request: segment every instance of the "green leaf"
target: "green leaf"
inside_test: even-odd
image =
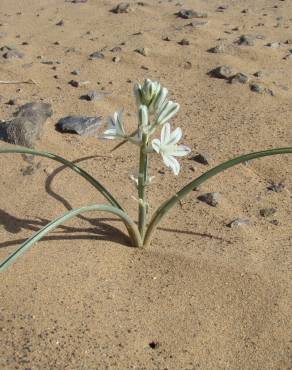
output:
[[[61,163],[70,168],[81,176],[94,186],[109,202],[113,206],[118,208],[122,210],[122,208],[113,196],[108,192],[106,188],[103,187],[98,181],[85,171],[70,161],[63,158],[52,153],[47,152],[37,151],[32,149],[21,147],[14,148],[1,148],[0,153],[16,153],[29,154],[37,156],[45,157],[56,161]]]
[[[0,264],[0,272],[2,272],[20,256],[48,233],[53,230],[61,224],[77,215],[85,212],[94,211],[100,211],[112,213],[122,219],[128,230],[132,241],[134,246],[141,247],[142,243],[139,232],[136,225],[126,213],[119,209],[111,206],[105,205],[92,205],[74,209],[68,212],[52,221],[37,232],[30,238],[23,243],[19,248],[4,260]]]
[[[246,154],[225,162],[213,168],[189,183],[185,186],[178,192],[172,197],[166,201],[158,208],[154,214],[151,219],[145,235],[144,242],[144,246],[149,244],[151,236],[157,225],[165,214],[179,201],[197,187],[210,178],[216,175],[225,170],[243,162],[251,160],[262,157],[275,155],[282,154],[287,154],[292,153],[292,147],[287,147],[285,148],[279,148]]]

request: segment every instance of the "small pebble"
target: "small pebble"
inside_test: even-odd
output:
[[[220,193],[216,192],[209,192],[211,193],[206,193],[199,196],[198,195],[198,200],[199,200],[213,207],[217,207],[217,206],[219,203]]]
[[[273,215],[277,212],[277,209],[275,208],[264,208],[260,210],[260,215],[263,217],[269,217]]]

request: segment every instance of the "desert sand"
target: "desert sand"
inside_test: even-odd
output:
[[[291,370],[291,283],[289,269],[292,241],[292,155],[282,155],[257,160],[233,168],[211,179],[183,200],[160,224],[149,248],[143,250],[130,247],[125,228],[117,219],[106,214],[85,214],[66,223],[39,242],[1,274],[0,295],[0,367],[4,370],[20,369],[93,370],[115,369],[176,370]],[[248,152],[292,145],[292,60],[289,56],[292,45],[292,9],[290,1],[268,0],[224,1],[212,0],[160,1],[150,0],[130,2],[131,11],[117,14],[110,11],[119,3],[111,0],[89,0],[83,4],[60,0],[0,0],[0,47],[9,46],[23,54],[22,58],[6,59],[0,56],[0,80],[13,81],[34,80],[36,84],[0,84],[0,120],[9,121],[18,107],[29,102],[40,101],[52,104],[53,114],[45,124],[43,135],[36,145],[36,149],[52,152],[74,161],[104,184],[137,221],[136,189],[127,177],[136,169],[137,148],[129,143],[111,154],[110,149],[117,143],[58,131],[54,127],[60,118],[70,115],[103,116],[102,120],[123,106],[127,130],[134,130],[136,117],[132,85],[147,78],[158,81],[169,89],[171,98],[180,103],[181,109],[171,123],[184,129],[183,143],[192,148],[192,154],[180,161],[182,168],[180,176],[174,177],[157,156],[151,162],[150,167],[155,179],[148,191],[151,212],[184,184],[223,161]],[[19,154],[0,154],[1,177],[0,258],[5,258],[38,229],[54,218],[75,207],[104,202],[102,196],[74,172],[48,159],[35,158],[35,170],[28,174],[25,170],[28,165]],[[225,78],[214,78],[207,73],[221,65],[227,65],[249,77],[248,83],[231,83]],[[215,208],[198,200],[198,196],[207,192],[220,192],[220,202]],[[205,18],[184,19],[174,14],[183,9],[206,13]],[[107,94],[93,102],[79,97],[93,90]],[[209,165],[199,164],[191,158],[200,153],[208,153]],[[248,219],[250,224],[231,228],[226,225],[236,218]],[[262,217],[260,209],[276,208],[275,215]],[[104,59],[89,60],[89,55],[98,50],[104,54]],[[90,82],[77,88],[69,84],[70,80]],[[279,192],[271,190],[271,184],[285,184]],[[221,53],[207,51],[219,45]],[[144,56],[134,50],[141,48],[147,51]],[[1,141],[0,148],[14,145]],[[258,91],[253,91],[252,84],[260,85]]]

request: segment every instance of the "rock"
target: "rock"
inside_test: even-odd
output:
[[[73,75],[80,75],[80,71],[78,70],[74,70],[70,73]]]
[[[284,183],[280,182],[281,183],[273,183],[270,185],[269,185],[267,189],[271,191],[277,192],[278,193],[283,191],[286,187]]]
[[[209,165],[210,163],[210,158],[209,154],[205,153],[200,153],[196,155],[191,158],[191,160],[193,160],[201,164],[205,165]]]
[[[112,59],[113,62],[115,63],[119,63],[121,59],[120,56],[114,56]]]
[[[198,12],[191,9],[187,10],[186,9],[182,9],[177,13],[176,14],[177,16],[184,19],[199,18],[207,18],[208,16],[208,14],[204,12]]]
[[[110,95],[110,93],[94,91],[91,91],[86,94],[80,97],[80,99],[90,101],[95,101],[103,99],[106,96]]]
[[[262,78],[264,77],[264,72],[260,70],[258,71],[257,71],[253,74],[255,77]]]
[[[59,120],[57,124],[56,125],[56,129],[61,132],[73,132],[78,134],[82,136],[94,136],[98,128],[100,127],[101,123],[101,117],[97,117],[75,116],[68,116]]]
[[[243,73],[240,72],[236,74],[230,79],[230,83],[234,84],[235,83],[240,83],[245,84],[249,81],[249,77]]]
[[[212,48],[208,49],[208,52],[213,53],[223,53],[225,52],[225,48],[224,44],[220,44]]]
[[[64,20],[61,20],[55,24],[58,26],[63,26],[64,24]]]
[[[216,12],[223,12],[228,9],[228,5],[221,5],[217,7]]]
[[[242,35],[238,38],[240,39],[237,41],[239,45],[242,45],[253,46],[254,44],[255,37],[251,35]]]
[[[1,139],[9,143],[23,146],[33,148],[36,141],[40,138],[43,131],[43,127],[47,119],[52,116],[52,112],[51,105],[46,103],[29,103],[20,107],[18,111],[15,114],[16,117],[10,122],[3,125],[0,129],[0,139]]]
[[[277,212],[277,209],[275,208],[264,208],[260,210],[260,215],[263,217],[269,217],[273,215]]]
[[[135,49],[135,53],[136,52],[144,56],[148,56],[150,51],[148,48],[147,48],[141,47],[143,48],[139,48]]]
[[[65,0],[65,2],[68,2],[73,4],[84,3],[85,3],[89,0]]]
[[[16,103],[18,102],[17,98],[12,98],[14,99],[9,99],[6,104],[9,105],[13,106],[18,104]]]
[[[24,54],[15,49],[11,49],[7,51],[1,56],[4,58],[8,60],[9,59],[22,59],[24,56]]]
[[[185,46],[190,45],[190,43],[187,39],[183,39],[177,43],[180,45]]]
[[[292,43],[292,39],[287,39],[285,42],[285,44],[291,45]]]
[[[118,46],[115,47],[110,50],[110,51],[114,53],[121,52],[122,50],[122,48]]]
[[[79,87],[90,84],[90,81],[80,81],[73,80],[69,81],[69,84],[72,86],[77,88],[78,87]]]
[[[265,92],[265,88],[262,86],[256,83],[251,83],[250,86],[250,90],[257,93],[262,94]]]
[[[235,75],[236,73],[233,68],[227,65],[225,65],[217,67],[209,72],[209,75],[212,77],[223,79],[229,79]]]
[[[272,42],[274,43],[269,43],[265,45],[265,46],[275,49],[275,48],[279,48],[280,47],[280,43],[278,42]]]
[[[111,10],[112,13],[119,14],[124,13],[128,13],[133,10],[130,5],[131,4],[127,3],[121,2],[123,3],[120,3],[115,7],[112,9]]]
[[[98,51],[96,51],[89,55],[89,60],[104,59],[104,54],[102,52]]]
[[[288,60],[292,60],[292,54],[289,54],[287,55],[282,59]]]
[[[208,21],[204,21],[194,20],[192,22],[186,25],[187,26],[195,28],[200,28],[208,24]]]
[[[216,192],[209,192],[211,193],[206,193],[199,196],[198,195],[198,200],[199,200],[213,207],[216,207],[219,203],[220,193]]]
[[[251,221],[247,219],[242,219],[239,218],[235,219],[226,225],[231,228],[232,228],[244,226],[248,226],[252,224],[252,222]]]

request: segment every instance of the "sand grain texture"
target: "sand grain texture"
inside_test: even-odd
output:
[[[1,275],[0,294],[0,368],[4,370],[25,369],[76,369],[261,370],[291,370],[291,282],[289,272],[291,266],[292,226],[292,157],[286,155],[256,160],[246,166],[240,165],[212,179],[190,195],[163,220],[148,250],[136,250],[129,247],[124,227],[116,219],[105,215],[86,214],[69,222],[47,236]],[[106,116],[124,106],[127,129],[132,130],[136,117],[132,89],[133,83],[147,77],[158,80],[171,91],[171,98],[181,104],[181,110],[172,123],[183,128],[184,142],[192,148],[193,154],[208,152],[211,165],[203,165],[186,158],[182,159],[182,174],[175,180],[158,157],[150,163],[151,173],[156,176],[149,198],[153,211],[164,199],[193,178],[222,161],[247,152],[292,145],[292,60],[285,59],[291,46],[284,41],[292,38],[292,9],[288,0],[224,1],[228,8],[222,12],[216,11],[221,1],[184,1],[183,8],[208,13],[205,26],[186,26],[193,20],[179,18],[174,15],[182,8],[173,1],[129,2],[134,11],[118,14],[110,12],[119,2],[92,0],[76,4],[59,0],[0,0],[0,46],[10,46],[24,54],[23,58],[6,59],[0,56],[0,80],[35,80],[37,85],[0,85],[0,119],[9,121],[18,107],[4,103],[16,98],[18,106],[33,101],[51,103],[54,114],[47,121],[36,149],[50,151],[74,161],[101,180],[136,220],[135,190],[127,176],[136,168],[132,157],[138,154],[135,147],[124,145],[111,156],[109,150],[115,143],[55,131],[55,125],[60,118],[71,115]],[[35,158],[36,170],[25,176],[27,164],[20,155],[0,155],[1,180],[0,259],[4,258],[29,236],[52,219],[72,208],[104,201],[79,175],[45,158]],[[229,65],[266,89],[262,95],[251,91],[248,85],[210,77],[208,72],[221,65]],[[218,207],[211,207],[196,198],[207,192],[220,192]],[[109,93],[94,102],[79,98],[92,90]],[[256,35],[253,47],[236,43],[242,34]],[[236,218],[249,219],[252,225],[232,228],[225,226]],[[278,193],[267,189],[272,182],[285,182],[285,189]],[[269,218],[260,216],[261,208],[277,208],[276,214]],[[207,50],[224,43],[224,52],[211,53]],[[105,57],[90,61],[89,55],[99,50]],[[75,88],[68,84],[72,80],[91,82]],[[148,50],[146,56],[134,51],[141,48]],[[276,49],[265,45],[275,42],[281,43]],[[263,71],[262,79],[252,75],[259,70]],[[190,45],[179,45],[182,39],[187,39]],[[2,141],[0,147],[10,146]]]

